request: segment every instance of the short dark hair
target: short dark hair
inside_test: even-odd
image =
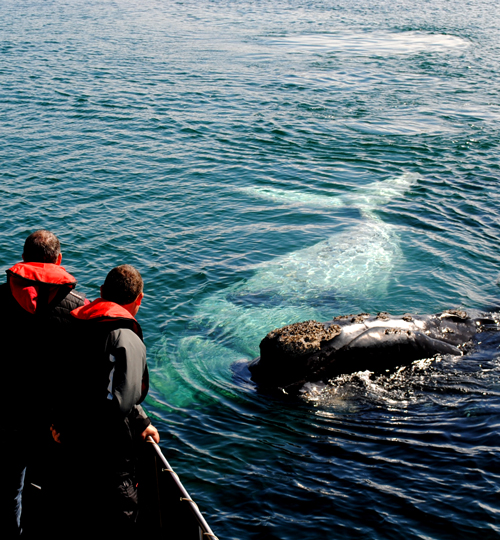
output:
[[[139,272],[132,265],[122,265],[112,269],[107,276],[101,290],[101,295],[104,300],[114,302],[120,305],[127,305],[134,301],[143,292],[143,281]]]
[[[54,234],[47,230],[38,230],[31,234],[25,241],[23,253],[23,258],[25,262],[56,263],[61,252],[59,239]]]

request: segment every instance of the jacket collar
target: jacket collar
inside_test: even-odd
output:
[[[136,319],[125,308],[118,304],[100,298],[95,300],[87,305],[79,307],[72,311],[71,315],[77,319],[82,320],[107,319],[130,319],[136,321]]]
[[[50,263],[40,263],[32,262],[26,263],[22,262],[15,265],[7,271],[9,276],[16,276],[30,281],[55,285],[67,285],[75,287],[77,282],[75,278],[70,274],[61,266]]]
[[[31,314],[35,314],[39,309],[47,307],[55,298],[58,292],[62,290],[71,290],[75,288],[77,280],[62,267],[58,265],[50,263],[37,263],[33,262],[27,263],[22,262],[15,265],[7,271],[9,287],[16,302],[26,311]]]

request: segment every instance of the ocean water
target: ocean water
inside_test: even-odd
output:
[[[139,314],[148,346],[152,385],[146,406],[162,436],[161,447],[220,539],[500,539],[500,336],[486,333],[468,357],[424,360],[394,373],[376,376],[368,372],[341,377],[292,401],[256,390],[245,371],[245,362],[259,355],[259,342],[270,330],[291,322],[360,312],[431,313],[447,308],[498,309],[500,192],[500,7],[491,0],[390,1],[386,0],[190,0],[177,2],[164,0],[3,0],[0,6],[0,263],[4,270],[19,260],[25,236],[39,228],[49,228],[62,240],[64,266],[79,279],[79,289],[94,299],[109,268],[127,262],[138,267],[146,282],[146,298]]]

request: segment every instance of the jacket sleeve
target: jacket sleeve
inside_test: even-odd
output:
[[[131,423],[131,427],[136,434],[142,432],[151,422],[140,405],[147,393],[148,377],[145,346],[141,339],[130,329],[119,329],[112,332],[109,337],[106,349],[113,367],[110,373],[107,397],[115,414],[123,418],[127,417]]]
[[[142,405],[136,405],[132,411],[130,418],[130,426],[134,437],[138,437],[151,423],[151,421],[141,406]]]

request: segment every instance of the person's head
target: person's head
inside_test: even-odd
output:
[[[139,272],[132,265],[122,265],[112,269],[108,274],[103,285],[101,287],[101,299],[110,301],[125,307],[132,315],[136,314],[140,306],[143,296],[143,281]]]
[[[59,240],[54,234],[47,230],[38,230],[31,234],[26,240],[24,246],[23,255],[22,255],[24,262],[32,262],[45,263],[60,264],[62,257]]]

